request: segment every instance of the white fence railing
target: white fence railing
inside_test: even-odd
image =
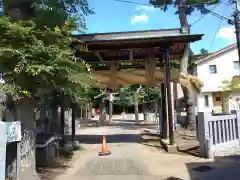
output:
[[[212,115],[212,113],[202,112],[201,111],[198,115],[198,137],[200,144],[200,154],[202,157],[213,158],[217,155],[237,148],[240,148],[239,140],[240,136],[240,111],[238,111],[234,114],[226,115]]]

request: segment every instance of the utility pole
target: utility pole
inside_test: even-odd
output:
[[[234,21],[235,28],[236,34],[236,38],[238,50],[239,60],[239,70],[240,68],[240,13],[239,4],[239,0],[234,0],[235,8],[234,15],[233,13]],[[240,71],[239,74],[240,76]],[[230,22],[229,23],[230,25]]]

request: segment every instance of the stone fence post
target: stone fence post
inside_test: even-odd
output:
[[[237,124],[237,126],[236,124],[237,128],[237,134],[238,132],[237,137],[240,141],[240,110],[234,110],[232,111],[231,112],[231,113],[236,114],[236,118],[237,122],[236,120]]]
[[[198,118],[197,124],[198,122],[198,138],[200,146],[200,156],[206,158],[213,158],[213,154],[211,150],[212,150],[212,143],[209,130],[209,121],[211,117],[210,113],[206,112],[199,112],[198,115],[197,120]]]

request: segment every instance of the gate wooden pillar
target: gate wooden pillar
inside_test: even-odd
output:
[[[162,122],[162,137],[163,139],[167,139],[168,137],[168,125],[167,121],[168,123],[167,116],[167,110],[166,95],[166,89],[165,82],[161,84],[161,115],[163,116],[158,118],[162,118],[162,121],[159,122]]]
[[[113,95],[110,91],[109,98],[109,123],[113,122],[112,121],[113,109]]]
[[[65,141],[65,105],[64,100],[65,102],[65,97],[63,96],[65,96],[63,92],[61,94],[61,98],[60,113],[60,133],[62,137],[61,143],[60,143],[62,147],[64,145]]]
[[[117,70],[118,66],[118,62],[116,61],[114,61],[109,64],[110,65],[111,77],[111,90],[108,97],[109,103],[109,123],[113,122],[112,121],[113,109],[113,97],[112,90],[114,90],[118,89],[118,79],[116,77]]]
[[[73,143],[75,141],[76,129],[76,103],[72,103],[72,125],[71,129],[72,127],[72,132],[71,137]]]
[[[167,109],[166,92],[166,77],[164,74],[164,78],[163,81],[160,86],[161,95],[160,99],[161,109],[161,116],[159,116],[159,122],[161,122],[161,138],[166,139],[168,138],[168,124]],[[159,57],[160,64],[164,67],[165,57],[165,53],[164,49],[161,49],[161,57]],[[165,71],[165,68],[162,69]]]
[[[172,101],[171,88],[170,73],[171,69],[170,62],[170,46],[169,46],[164,49],[164,50],[165,70],[165,79],[167,102],[167,113],[169,129],[169,137],[170,145],[174,145],[175,143],[174,132],[173,128],[174,128],[173,118],[172,111]]]

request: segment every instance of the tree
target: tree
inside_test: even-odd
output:
[[[225,80],[223,81],[221,87],[223,96],[224,95],[225,95],[229,97],[230,98],[228,99],[233,101],[232,105],[236,107],[235,108],[239,110],[240,108],[240,93],[239,95],[240,89],[240,78],[238,77],[234,77],[230,80]]]
[[[120,98],[116,100],[116,103],[120,105],[123,105],[124,107],[130,105],[134,105],[135,117],[137,123],[139,121],[138,112],[139,112],[138,108],[140,103],[143,104],[155,101],[159,96],[159,91],[157,87],[147,87],[140,85],[126,85],[122,87],[119,89]],[[143,112],[146,113],[146,111]]]
[[[141,98],[139,93],[141,89],[141,86],[139,85],[125,85],[119,89],[119,99],[116,99],[116,103],[123,106],[125,112],[125,107],[130,105],[134,105],[135,119],[137,123],[139,121],[138,110],[138,105],[140,98]]]
[[[1,85],[1,89],[9,95],[14,101],[17,108],[17,120],[22,120],[22,127],[23,131],[21,145],[21,168],[20,179],[36,179],[35,166],[35,137],[34,106],[36,98],[38,98],[50,93],[54,90],[59,90],[74,97],[78,97],[81,92],[81,88],[87,88],[87,83],[90,76],[90,68],[83,60],[75,58],[74,52],[71,48],[72,40],[70,33],[66,31],[64,26],[62,30],[56,26],[54,29],[46,28],[38,29],[34,22],[30,21],[24,21],[12,22],[9,18],[1,17],[0,20],[0,72],[2,72],[5,83]],[[68,22],[66,22],[66,26],[68,26]],[[8,107],[12,107],[10,103]]]
[[[207,50],[203,48],[200,50],[200,54],[203,55],[204,55],[208,54],[208,50]]]
[[[190,28],[187,19],[187,15],[191,15],[191,14],[195,9],[200,11],[202,13],[207,13],[210,11],[206,9],[206,5],[210,5],[219,3],[221,1],[217,0],[212,1],[204,0],[171,0],[167,1],[161,0],[150,0],[150,3],[154,6],[158,8],[159,6],[163,11],[167,11],[169,5],[173,5],[178,8],[177,9],[176,14],[178,14],[181,28],[186,30],[186,34],[190,34]],[[184,86],[182,86],[187,112],[187,119],[186,123],[185,128],[188,128],[188,125],[192,125],[192,127],[195,128],[193,125],[196,121],[195,110],[195,105],[194,100],[195,92],[190,88],[188,88]],[[188,44],[185,49],[184,52],[183,56],[181,60],[181,67],[180,69],[182,73],[187,74],[188,74],[189,53],[190,49],[190,44]]]
[[[11,0],[2,1],[0,5],[1,13],[4,9],[4,15],[9,17],[15,21],[22,20],[22,22],[10,23],[8,19],[1,22],[5,25],[9,25],[9,27],[3,30],[2,34],[4,38],[0,40],[5,41],[5,34],[12,31],[12,35],[2,46],[3,48],[7,41],[9,41],[11,49],[7,50],[7,46],[1,50],[4,57],[1,61],[4,66],[1,67],[6,83],[2,88],[16,99],[24,97],[21,104],[18,108],[21,115],[17,118],[24,120],[29,120],[28,127],[24,127],[24,132],[23,136],[22,147],[28,155],[24,159],[24,163],[28,165],[23,174],[27,176],[19,179],[37,179],[37,177],[29,177],[29,175],[35,176],[35,137],[33,131],[34,116],[31,112],[33,97],[41,95],[47,97],[54,95],[52,99],[55,103],[63,98],[63,94],[67,94],[72,100],[76,100],[82,95],[82,89],[78,87],[83,85],[85,81],[81,81],[85,74],[76,74],[76,72],[83,72],[89,68],[83,61],[79,61],[81,65],[75,66],[77,60],[73,55],[74,52],[69,48],[72,42],[72,38],[68,33],[77,30],[82,32],[86,29],[85,16],[92,14],[94,12],[89,8],[87,0],[48,0],[44,1],[40,0],[21,0],[17,1]],[[8,57],[12,60],[15,56],[19,57],[14,61],[8,62],[9,66],[6,65]],[[58,63],[63,56],[62,64],[54,64],[53,62],[58,60]],[[22,39],[23,48],[18,46]],[[25,23],[30,20],[35,23]],[[17,75],[11,78],[11,73]],[[29,97],[30,102],[26,100],[26,96]],[[28,33],[31,34],[30,38],[27,37]],[[15,42],[17,46],[12,46]],[[26,155],[22,153],[21,157]],[[13,51],[15,54],[10,55]],[[36,58],[33,62],[31,59]],[[13,38],[15,34],[17,38]],[[84,85],[83,89],[87,88]],[[26,50],[28,46],[29,51]]]
[[[90,9],[88,4],[88,0],[44,0],[46,1],[38,0],[21,0],[17,1],[13,0],[8,0],[4,1],[0,1],[3,3],[5,15],[9,16],[15,20],[21,19],[22,20],[33,20],[37,26],[41,27],[45,27],[45,26],[53,28],[56,26],[63,26],[66,20],[69,20],[73,15],[75,20],[77,20],[78,24],[74,23],[71,24],[73,30],[78,30],[82,31],[86,29],[85,17],[94,13],[92,9]]]

